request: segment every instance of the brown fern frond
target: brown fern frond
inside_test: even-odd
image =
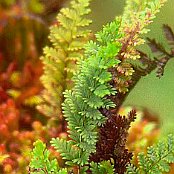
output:
[[[107,122],[105,123],[103,127],[100,128],[99,135],[99,141],[97,142],[96,149],[96,153],[92,154],[89,161],[100,162],[104,160],[114,160],[115,172],[119,174],[123,174],[126,170],[126,167],[132,157],[132,153],[128,152],[128,150],[125,146],[128,133],[128,130],[130,126],[130,123],[134,121],[136,115],[136,111],[132,109],[132,111],[128,113],[127,118],[126,116],[116,115],[117,114],[111,111],[109,112],[104,111],[103,114],[105,114],[108,118]]]

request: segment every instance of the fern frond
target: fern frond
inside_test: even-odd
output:
[[[63,112],[65,117],[68,122],[69,136],[72,140],[68,141],[64,146],[65,149],[62,151],[60,147],[56,149],[60,152],[62,156],[66,158],[66,154],[63,153],[75,147],[77,152],[79,156],[74,158],[73,160],[69,158],[67,162],[70,163],[75,162],[81,166],[88,163],[89,156],[91,152],[95,152],[95,148],[98,136],[97,133],[98,126],[102,125],[106,119],[99,111],[100,108],[108,108],[115,107],[114,103],[105,96],[115,95],[116,91],[108,82],[113,78],[108,70],[108,69],[116,66],[120,61],[116,59],[116,55],[117,55],[119,51],[121,46],[118,41],[122,36],[119,32],[120,24],[120,20],[118,17],[115,21],[105,27],[102,31],[98,33],[97,38],[97,43],[93,43],[98,45],[98,49],[93,52],[87,50],[92,42],[89,43],[86,48],[86,54],[91,56],[86,59],[80,62],[79,67],[79,71],[75,74],[74,79],[75,85],[73,90],[66,90],[64,94],[65,100],[63,104]],[[114,33],[114,37],[107,37],[111,39],[106,43],[104,40],[98,39],[105,35],[105,36],[109,35],[109,29]],[[63,144],[61,139],[57,139],[52,141],[53,144],[56,141],[58,145]],[[115,27],[115,32],[113,29],[113,24]],[[108,33],[104,32],[108,29]],[[93,115],[96,113],[95,117]],[[70,149],[69,145],[72,147]]]
[[[137,0],[138,1],[127,0],[126,2],[126,6],[123,15],[122,26],[122,31],[124,32],[124,36],[122,40],[121,39],[122,45],[122,47],[118,57],[121,61],[122,60],[118,67],[115,71],[116,71],[114,80],[116,84],[116,88],[119,92],[124,94],[127,93],[132,81],[132,76],[135,72],[135,70],[133,66],[130,62],[130,60],[137,61],[135,60],[140,59],[140,54],[137,50],[137,46],[141,45],[145,43],[145,41],[142,36],[142,34],[146,34],[149,30],[147,28],[150,23],[152,23],[153,20],[156,16],[160,9],[164,4],[167,0],[141,0],[143,1]]]
[[[63,139],[58,139],[58,138],[56,139],[52,139],[51,143],[58,152],[62,154],[60,155],[64,158],[63,159],[67,160],[66,164],[71,166],[78,165],[82,165],[83,167],[84,163],[85,165],[87,160],[85,155],[80,156],[79,152],[77,147],[73,146],[74,144],[74,142],[72,141],[67,141]]]
[[[122,26],[125,33],[124,43],[122,48],[121,55],[125,58],[130,58],[136,60],[134,59],[140,58],[139,54],[136,50],[135,47],[144,43],[145,41],[141,36],[142,34],[146,34],[149,30],[146,28],[149,24],[153,22],[153,20],[156,16],[156,15],[167,0],[147,0],[137,1],[127,0],[126,2],[126,6],[124,11],[123,18]]]
[[[31,168],[31,172],[29,173],[34,174],[39,173],[37,174],[44,173],[42,174],[46,173],[50,173],[48,174],[54,173],[58,173],[58,164],[56,159],[50,160],[49,157],[50,159],[50,154],[49,150],[46,149],[46,145],[40,140],[37,140],[34,144],[34,148],[31,155],[32,155],[32,157],[29,167]]]
[[[54,116],[61,118],[62,116],[61,104],[64,100],[63,93],[66,89],[72,87],[72,82],[71,78],[76,69],[76,64],[79,60],[83,59],[83,55],[84,45],[88,40],[90,36],[90,30],[86,29],[86,28],[92,21],[86,18],[90,11],[89,6],[90,0],[73,0],[70,7],[61,9],[57,17],[58,24],[51,27],[50,30],[50,34],[49,38],[52,43],[52,47],[44,47],[44,55],[41,59],[44,65],[44,73],[41,78],[43,84],[45,89],[42,94],[43,102],[37,108],[43,113],[47,116],[55,117]]]
[[[128,119],[124,116],[117,115],[113,112],[114,113],[108,112],[107,115],[108,119],[104,125],[100,128],[99,135],[99,139],[96,145],[96,153],[91,154],[90,159],[91,160],[89,161],[100,162],[104,160],[112,160],[114,163],[114,168],[116,173],[120,174],[124,173],[127,165],[130,161],[132,154],[128,152],[128,151],[125,146],[126,140],[126,138],[128,134],[128,130],[132,121],[134,121],[136,114],[135,110],[132,110],[128,115]]]
[[[170,163],[174,163],[174,137],[173,135],[169,135],[167,140],[158,142],[156,145],[152,146],[147,149],[147,154],[141,153],[139,153],[138,158],[138,167],[129,166],[127,172],[129,174],[130,174],[135,171],[138,174],[161,174],[165,172],[169,172],[170,168]]]
[[[114,174],[115,172],[114,171],[114,167],[115,166],[111,165],[110,161],[102,161],[101,163],[97,163],[91,162],[90,167],[90,171],[91,169],[92,174],[107,174],[105,173],[110,174]]]
[[[127,166],[127,169],[126,174],[139,174],[139,171],[134,165],[130,164]]]

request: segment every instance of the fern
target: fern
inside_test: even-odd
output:
[[[103,161],[100,163],[96,163],[92,162],[91,164],[91,168],[90,169],[92,173],[93,174],[107,174],[105,173],[110,174],[114,174],[114,169],[113,165],[111,165],[110,161]]]
[[[83,165],[83,161],[81,161],[81,159],[79,159],[79,153],[78,154],[77,148],[73,147],[73,143],[72,141],[68,141],[67,143],[67,141],[63,139],[57,139],[59,138],[55,139],[52,139],[52,146],[54,146],[56,150],[57,148],[63,157],[63,159],[67,160],[69,162],[66,162],[67,165],[71,165],[71,166],[75,165],[76,161],[75,159],[78,159],[80,160],[80,161]]]
[[[57,161],[55,160],[50,160],[52,161],[49,160],[50,152],[46,149],[46,145],[42,143],[44,142],[41,141],[39,140],[35,142],[34,145],[35,146],[32,153],[33,158],[32,159],[30,163],[30,168],[35,170],[35,169],[44,172],[42,173],[47,173],[49,170],[50,174],[52,172],[57,172],[58,170],[57,165]],[[38,172],[33,172],[36,173]]]
[[[86,15],[90,12],[89,5],[90,0],[72,0],[70,8],[63,8],[60,12],[57,17],[58,24],[50,28],[51,32],[49,38],[53,46],[44,48],[44,55],[41,59],[44,65],[44,73],[41,78],[43,84],[45,89],[42,94],[43,100],[38,107],[39,110],[47,116],[52,117],[58,118],[62,118],[61,104],[64,100],[63,93],[67,88],[71,88],[72,84],[71,78],[76,68],[76,63],[81,59],[83,59],[83,46],[87,41],[89,39],[90,31],[85,28],[91,23],[91,20],[87,19]]]
[[[123,15],[122,29],[125,34],[125,38],[124,36],[121,41],[122,43],[122,47],[119,55],[118,56],[121,61],[121,62],[115,71],[115,76],[114,80],[116,84],[115,86],[117,90],[121,93],[125,94],[129,91],[129,87],[131,84],[133,77],[132,77],[135,72],[135,70],[130,61],[135,61],[141,57],[140,53],[137,50],[137,46],[139,46],[145,43],[145,41],[142,36],[142,34],[146,34],[149,30],[147,28],[150,23],[152,23],[153,20],[156,16],[160,9],[164,4],[167,0],[147,0],[137,1],[127,0],[125,9]]]
[[[169,135],[167,140],[158,142],[156,145],[152,146],[147,149],[147,153],[146,155],[143,153],[139,153],[138,158],[138,167],[132,166],[134,165],[129,165],[127,169],[127,174],[161,174],[164,172],[169,172],[170,168],[170,163],[174,163],[174,137],[173,135]]]
[[[121,46],[117,40],[123,36],[119,33],[120,23],[120,19],[118,19],[113,22],[105,26],[103,30],[96,35],[97,41],[99,42],[89,42],[86,47],[86,54],[89,58],[81,62],[79,66],[79,72],[74,76],[75,85],[72,91],[68,89],[65,93],[65,100],[63,104],[64,113],[65,117],[68,122],[69,136],[72,140],[66,142],[62,150],[61,139],[53,139],[51,142],[54,147],[60,152],[64,159],[67,157],[66,154],[69,149],[69,145],[71,145],[71,149],[75,148],[79,156],[74,158],[73,163],[82,166],[88,163],[89,156],[91,152],[95,152],[95,146],[98,138],[97,133],[97,128],[105,122],[106,118],[100,113],[99,108],[106,108],[108,109],[115,106],[113,102],[106,98],[106,96],[116,94],[115,89],[111,87],[108,83],[111,79],[111,75],[107,68],[113,67],[119,63],[119,60],[115,59],[115,57],[119,51]],[[106,42],[104,38],[108,36],[109,30],[113,30],[114,29],[112,37]],[[67,159],[67,164],[69,164],[69,159]],[[92,53],[91,50],[95,50]],[[102,40],[101,36],[104,37]]]
[[[116,113],[107,113],[108,120],[106,122],[100,129],[99,134],[99,139],[96,145],[96,153],[90,155],[90,161],[99,162],[106,160],[112,160],[114,164],[113,166],[116,173],[121,174],[125,172],[127,164],[129,163],[132,156],[132,153],[128,152],[128,149],[125,148],[126,138],[128,134],[128,130],[132,121],[134,121],[136,114],[135,110],[132,110],[128,115],[127,117],[125,116],[116,115]]]
[[[41,141],[39,140],[34,143],[34,148],[32,154],[32,158],[29,166],[30,168],[30,173],[33,174],[68,174],[67,169],[61,169],[61,171],[58,167],[58,164],[56,159],[51,160],[50,158],[50,154],[49,150],[46,149],[46,145]]]
[[[153,1],[151,0],[135,1],[127,0],[126,2],[127,6],[125,8],[121,27],[125,34],[123,38],[121,39],[122,47],[118,55],[118,57],[121,62],[116,68],[111,70],[113,78],[111,83],[118,91],[117,95],[113,97],[113,99],[117,105],[117,111],[131,91],[135,86],[140,79],[144,76],[151,73],[153,70],[157,68],[157,63],[149,58],[147,55],[137,50],[137,46],[142,45],[145,41],[142,36],[148,32],[147,27],[152,21],[155,17],[157,13],[164,4],[166,0],[157,0]]]

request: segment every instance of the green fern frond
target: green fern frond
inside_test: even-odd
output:
[[[121,45],[118,41],[122,36],[119,32],[120,25],[121,21],[119,17],[115,21],[105,27],[102,31],[97,34],[97,43],[89,42],[86,47],[86,55],[91,55],[86,59],[81,61],[79,65],[79,71],[75,74],[74,79],[75,85],[73,90],[66,90],[64,93],[65,100],[63,104],[63,112],[66,119],[68,122],[69,137],[73,139],[65,143],[65,141],[60,139],[53,139],[52,143],[54,147],[56,147],[63,157],[68,160],[67,163],[71,163],[74,162],[79,165],[83,167],[84,164],[88,164],[88,161],[90,153],[95,152],[95,146],[98,138],[97,133],[98,126],[102,125],[105,122],[106,118],[100,113],[98,109],[102,108],[106,108],[115,107],[115,104],[113,102],[106,98],[106,96],[114,95],[116,94],[116,90],[112,88],[108,82],[112,79],[111,73],[107,71],[109,68],[114,67],[120,62],[116,57],[120,49]],[[77,157],[66,158],[66,152],[73,151],[74,148],[76,148]],[[98,39],[104,36],[111,39],[106,43],[104,40]],[[98,48],[92,52],[90,49],[92,45],[98,45]],[[109,37],[109,29],[114,33],[112,37]],[[54,144],[56,140],[57,145]],[[113,31],[113,25],[115,26]],[[97,114],[94,116],[92,115]],[[63,145],[63,147],[60,146]]]
[[[69,161],[67,162],[66,163],[66,164],[72,166],[76,164],[72,161],[78,157],[78,153],[77,148],[73,147],[73,142],[71,141],[65,141],[67,140],[57,138],[56,140],[55,138],[51,140],[51,143],[54,148],[61,153],[61,154],[63,158],[64,159]]]
[[[89,39],[90,35],[90,30],[87,29],[88,25],[92,22],[91,20],[86,18],[90,11],[89,6],[90,0],[73,0],[70,7],[61,9],[57,17],[58,24],[51,27],[50,30],[50,34],[49,38],[53,46],[44,48],[44,56],[41,58],[43,62],[44,66],[44,73],[41,78],[43,84],[45,89],[42,96],[45,102],[41,102],[41,103],[37,108],[43,113],[47,116],[51,116],[61,117],[62,113],[61,108],[61,104],[64,100],[63,93],[66,89],[72,88],[72,82],[71,78],[76,69],[76,64],[79,60],[83,59],[83,55],[84,45]]]
[[[147,149],[147,153],[146,155],[143,153],[139,153],[138,158],[138,167],[132,166],[134,165],[129,165],[127,169],[127,173],[130,174],[161,174],[165,172],[169,172],[170,168],[170,163],[174,163],[174,137],[173,135],[169,135],[167,140],[158,142],[156,145],[152,146]]]
[[[50,154],[49,150],[46,149],[46,145],[40,140],[37,140],[34,144],[34,148],[32,152],[32,158],[29,166],[31,169],[31,174],[42,174],[40,173],[47,174],[45,173],[52,174],[52,173],[57,174],[58,172],[58,164],[56,159],[50,160]]]
[[[126,174],[139,174],[139,171],[134,165],[130,164],[127,166],[127,169]]]
[[[97,163],[91,162],[90,167],[90,171],[91,169],[92,174],[107,174],[105,173],[110,174],[114,174],[114,167],[115,166],[111,165],[110,161],[102,161],[101,163]]]

